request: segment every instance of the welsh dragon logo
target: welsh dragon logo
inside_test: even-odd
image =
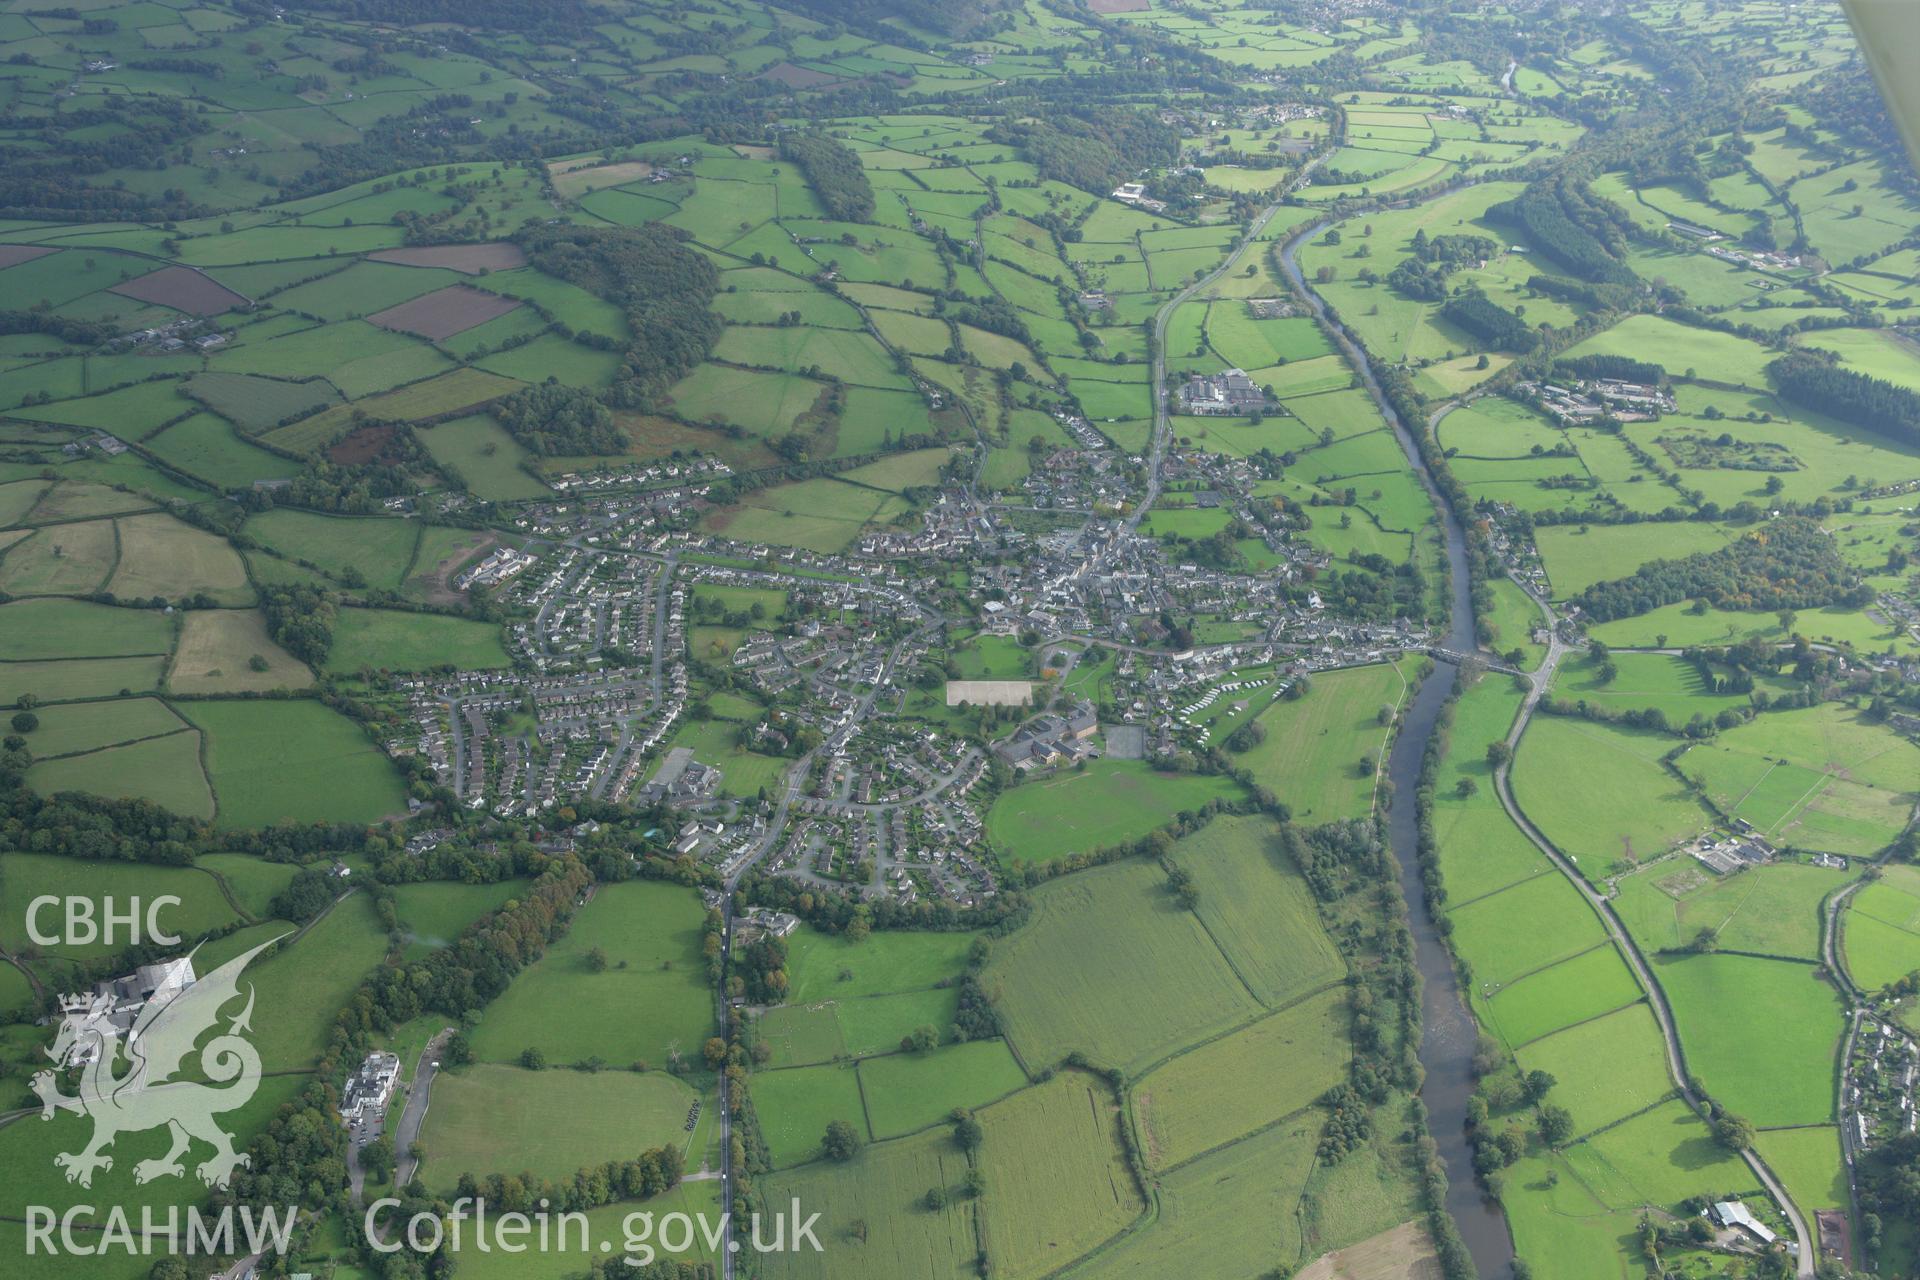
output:
[[[214,1084],[181,1077],[203,1034],[217,1024],[221,1009],[238,995],[240,974],[251,960],[278,938],[243,953],[165,1001],[149,1001],[136,1019],[125,1043],[126,1072],[114,1074],[123,1054],[119,1031],[108,1018],[112,997],[95,997],[64,1022],[47,1056],[65,1063],[77,1048],[85,1057],[77,1097],[62,1094],[53,1071],[35,1074],[30,1085],[43,1102],[42,1119],[49,1120],[64,1109],[94,1120],[92,1139],[80,1151],[58,1153],[54,1159],[69,1181],[88,1187],[96,1170],[111,1170],[113,1158],[103,1152],[118,1135],[168,1127],[172,1146],[164,1156],[140,1161],[133,1169],[136,1183],[184,1175],[183,1159],[195,1139],[214,1148],[214,1156],[197,1166],[196,1173],[208,1186],[227,1187],[235,1169],[250,1163],[250,1156],[234,1151],[231,1138],[213,1118],[243,1106],[257,1090],[262,1072],[258,1053],[242,1033],[249,1032],[254,996],[249,984],[245,1006],[198,1053],[199,1074]]]

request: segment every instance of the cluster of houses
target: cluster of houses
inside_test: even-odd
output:
[[[512,579],[533,565],[538,558],[532,554],[507,547],[499,547],[477,564],[462,572],[456,580],[456,588],[464,592],[473,587],[491,588]]]
[[[676,484],[694,480],[723,478],[732,474],[732,468],[716,457],[704,456],[690,460],[633,465],[619,468],[604,468],[583,472],[570,472],[548,477],[548,485],[559,493],[587,493],[631,487],[642,487],[660,482]]]

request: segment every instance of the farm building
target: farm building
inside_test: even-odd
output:
[[[1263,407],[1266,402],[1266,395],[1243,370],[1230,368],[1216,375],[1196,375],[1190,378],[1180,393],[1185,412],[1198,415],[1239,415]]]

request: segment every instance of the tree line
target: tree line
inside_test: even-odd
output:
[[[615,303],[625,312],[631,335],[608,397],[615,406],[637,409],[655,407],[670,385],[708,356],[724,325],[709,307],[719,285],[713,262],[687,246],[685,233],[657,224],[633,228],[611,228],[539,225],[525,230],[517,239],[533,267]]]
[[[1841,367],[1833,358],[1804,349],[1796,349],[1768,364],[1767,370],[1785,397],[1803,406],[1895,438],[1909,445],[1920,445],[1920,396],[1912,390]]]
[[[1875,593],[1841,557],[1832,538],[1821,530],[1815,519],[1782,515],[1717,550],[1649,562],[1627,577],[1593,585],[1574,600],[1593,621],[1609,621],[1688,600],[1699,600],[1712,607],[1741,610],[1781,610],[1831,606],[1858,607],[1871,602]]]
[[[778,146],[779,155],[798,164],[830,217],[839,221],[864,223],[872,221],[875,210],[874,194],[868,177],[857,155],[842,143],[822,133],[810,132],[787,132],[780,136]]]

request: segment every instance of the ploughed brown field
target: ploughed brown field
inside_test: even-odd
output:
[[[171,266],[114,286],[111,291],[131,298],[164,306],[198,316],[213,316],[246,304],[248,299],[200,272],[189,267]]]
[[[520,306],[520,301],[460,285],[454,285],[415,298],[367,317],[370,322],[385,328],[410,333],[435,341],[453,336],[505,314]]]
[[[55,251],[51,248],[43,246],[12,244],[0,244],[0,270],[46,255]]]

